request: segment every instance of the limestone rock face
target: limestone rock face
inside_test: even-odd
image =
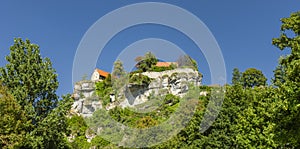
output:
[[[75,101],[74,102],[71,109],[75,112],[82,115],[82,116],[87,117],[92,115],[95,110],[102,108],[102,104],[98,97],[95,94],[95,84],[93,81],[89,81],[85,80],[86,81],[81,81],[76,83],[74,87],[74,91],[73,96]]]
[[[142,85],[131,84],[126,86],[125,93],[124,92],[126,99],[122,102],[120,104],[121,107],[134,106],[143,103],[147,101],[150,95],[158,97],[160,96],[162,97],[167,94],[171,94],[182,97],[188,90],[189,83],[195,86],[201,86],[202,76],[199,72],[194,70],[190,68],[177,68],[177,69],[160,72],[145,72],[141,74],[147,76],[152,79],[151,83],[148,86]]]
[[[201,86],[202,76],[199,72],[194,70],[190,68],[177,68],[177,69],[160,72],[145,72],[141,74],[147,76],[152,79],[149,84],[128,84],[119,90],[117,95],[111,95],[111,102],[104,109],[109,110],[116,106],[125,107],[130,107],[144,103],[153,97],[158,98],[162,98],[168,94],[172,94],[181,97],[187,93],[189,88],[189,84],[196,86]],[[79,81],[74,87],[74,92],[73,96],[75,101],[72,107],[72,110],[81,115],[85,117],[88,117],[92,115],[95,110],[103,108],[101,100],[95,94],[95,82],[91,81]]]

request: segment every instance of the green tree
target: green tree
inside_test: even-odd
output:
[[[68,128],[68,120],[67,116],[72,105],[74,101],[72,100],[71,95],[67,95],[62,97],[63,99],[58,102],[58,106],[49,112],[49,114],[35,125],[35,129],[30,132],[27,135],[26,141],[23,143],[21,148],[44,148],[48,149],[65,148],[70,148],[69,144],[66,137],[69,131]]]
[[[242,83],[241,82],[241,73],[238,68],[234,68],[233,71],[232,76],[233,74],[232,79],[232,84],[235,85]]]
[[[17,102],[12,95],[9,94],[6,88],[1,85],[1,82],[0,84],[0,148],[19,148],[21,143],[25,140],[25,128],[26,119],[24,111],[21,110],[21,107]]]
[[[75,137],[70,140],[70,146],[71,144],[72,148],[76,149],[89,148],[90,146],[90,145],[87,141],[86,136],[85,138],[86,132],[86,131],[88,128],[86,122],[82,116],[79,116],[75,115],[68,119],[68,128],[70,131],[70,136],[73,137]]]
[[[46,117],[49,112],[57,105],[58,97],[55,93],[58,86],[57,75],[52,67],[51,61],[47,58],[43,59],[40,54],[39,46],[35,44],[32,44],[29,40],[23,41],[19,38],[14,39],[14,44],[10,48],[10,55],[6,56],[6,59],[8,62],[4,68],[0,68],[0,79],[3,85],[7,87],[11,93],[16,99],[21,106],[23,110],[25,110],[33,124],[36,123]]]
[[[269,87],[263,88],[256,87],[254,88],[248,88],[243,90],[244,94],[243,96],[244,102],[246,106],[244,106],[245,108],[240,109],[236,114],[236,119],[234,119],[235,123],[232,127],[236,134],[234,138],[234,143],[236,147],[243,148],[274,148],[278,147],[278,143],[275,141],[274,136],[275,136],[274,125],[275,125],[273,121],[275,115],[276,103],[273,98],[274,93],[274,88]],[[234,100],[239,100],[238,98]]]
[[[47,58],[42,58],[40,54],[39,46],[31,43],[27,38],[26,42],[19,38],[15,38],[13,44],[10,48],[10,54],[5,58],[8,62],[4,68],[0,68],[0,81],[2,81],[2,85],[6,86],[8,90],[14,97],[22,110],[25,114],[25,121],[24,123],[26,128],[24,129],[26,138],[25,141],[21,142],[21,148],[57,148],[66,145],[65,136],[66,129],[65,120],[65,116],[70,108],[71,102],[66,102],[71,100],[70,96],[66,97],[58,103],[58,97],[55,92],[58,86],[57,75],[52,67],[51,61]]]
[[[250,68],[248,69],[244,72],[242,74],[241,80],[244,87],[248,87],[261,86],[265,86],[266,84],[267,79],[266,78],[261,71],[254,68]]]
[[[138,69],[144,72],[145,72],[151,69],[153,65],[154,67],[158,61],[158,60],[155,55],[151,52],[148,52],[144,55],[146,56],[141,57],[137,57],[136,59],[138,63],[137,65],[136,65]]]
[[[124,69],[123,64],[121,60],[118,60],[114,62],[114,66],[112,74],[113,77],[115,77],[119,78],[125,75],[126,73]]]
[[[296,148],[300,148],[300,118],[299,120],[300,112],[299,108],[300,102],[299,98],[300,96],[300,12],[295,12],[290,15],[290,17],[281,19],[282,24],[281,27],[281,34],[279,38],[273,38],[273,45],[277,46],[281,50],[287,49],[292,51],[279,61],[279,67],[284,67],[281,70],[284,77],[284,82],[280,83],[278,88],[276,97],[278,101],[278,109],[276,117],[276,126],[278,134],[278,140],[284,145],[288,144],[292,145]]]

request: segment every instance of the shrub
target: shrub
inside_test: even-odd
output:
[[[96,85],[96,93],[100,98],[101,100],[102,98],[103,103],[102,101],[103,106],[105,106],[110,102],[110,98],[109,96],[113,91],[112,85],[111,82],[110,77],[107,78],[103,81],[97,82]]]
[[[147,76],[143,75],[140,73],[138,74],[132,74],[129,79],[129,83],[131,83],[141,85],[149,85],[152,79]]]
[[[173,65],[171,65],[167,67],[164,67],[152,66],[149,71],[158,72],[166,71],[167,70],[171,70],[175,69],[175,66]]]

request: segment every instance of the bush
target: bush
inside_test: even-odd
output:
[[[143,75],[140,73],[138,74],[131,74],[129,79],[129,83],[137,84],[140,85],[149,85],[152,79],[147,76]]]
[[[111,78],[109,77],[107,78],[103,81],[97,82],[96,85],[96,94],[102,99],[103,103],[102,102],[103,106],[105,106],[110,102],[110,98],[109,96],[113,91],[111,80]]]
[[[91,143],[92,145],[90,146],[97,148],[103,148],[111,144],[110,143],[110,142],[104,139],[100,136],[96,136],[96,137],[92,139]]]
[[[68,120],[68,124],[69,128],[67,129],[69,129],[71,134],[77,136],[85,136],[85,132],[87,128],[87,124],[85,122],[84,118],[80,116],[73,116],[69,119]]]
[[[166,71],[167,70],[171,70],[175,69],[175,66],[173,65],[168,66],[170,67],[164,67],[152,66],[149,71],[158,72]]]

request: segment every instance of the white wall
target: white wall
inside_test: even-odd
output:
[[[99,80],[99,74],[97,70],[95,69],[91,77],[92,82],[93,81],[95,81]]]

